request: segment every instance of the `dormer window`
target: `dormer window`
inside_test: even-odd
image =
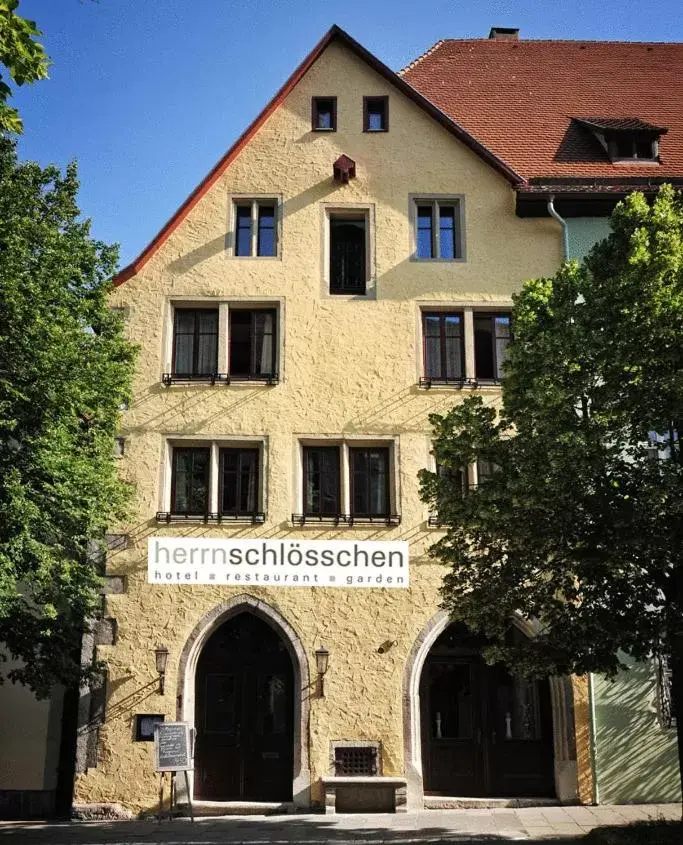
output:
[[[657,141],[653,139],[640,139],[636,136],[630,136],[626,134],[621,136],[616,135],[610,144],[610,151],[612,160],[628,160],[632,159],[653,161],[657,159]]]
[[[659,138],[667,132],[667,128],[653,125],[634,117],[622,118],[575,118],[576,122],[591,133],[603,148],[613,163],[634,162],[659,162]]]

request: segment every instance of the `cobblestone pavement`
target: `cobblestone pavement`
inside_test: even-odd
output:
[[[217,818],[200,818],[193,824],[187,819],[157,821],[112,821],[60,823],[32,822],[0,822],[0,845],[15,843],[23,845],[146,845],[151,842],[169,845],[240,845],[288,845],[292,843],[348,845],[355,843],[366,845],[397,843],[401,845],[453,842],[501,843],[507,841],[538,842],[552,840],[574,841],[596,826],[621,825],[640,820],[681,819],[681,805],[630,805],[587,807],[577,806],[474,810],[434,810],[411,814],[360,814],[273,816],[237,816]]]

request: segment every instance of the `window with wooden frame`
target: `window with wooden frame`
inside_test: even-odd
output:
[[[239,198],[234,200],[234,227],[233,256],[238,257],[277,257],[278,251],[277,221],[278,207],[277,200],[272,198],[257,199]]]
[[[387,132],[389,128],[389,96],[367,96],[363,98],[363,132]]]
[[[310,517],[334,517],[342,513],[341,500],[340,446],[306,446],[303,450],[303,492],[304,515]]]
[[[162,381],[165,386],[190,382],[213,384],[229,384],[233,382],[254,381],[272,385],[278,383],[279,339],[279,307],[270,307],[266,304],[251,304],[240,301],[214,303],[212,307],[191,303],[172,302],[171,319],[167,329],[172,333],[166,346],[165,361],[169,371],[163,373]]]
[[[462,200],[458,198],[415,198],[413,202],[413,208],[415,239],[415,258],[421,260],[441,260],[450,261],[463,260],[463,241]]]
[[[369,517],[388,517],[390,513],[389,466],[389,449],[385,447],[349,447],[351,486],[350,500],[351,504],[350,518]]]
[[[171,513],[186,516],[199,516],[208,515],[209,508],[210,449],[206,447],[177,447],[173,449],[172,460],[171,497],[170,509]]]
[[[477,379],[489,381],[499,381],[503,376],[503,365],[507,356],[507,350],[511,337],[511,315],[507,313],[497,313],[489,314],[474,312],[474,321],[475,375]]]
[[[257,439],[246,441],[208,441],[186,445],[178,441],[169,443],[170,495],[164,497],[164,510],[157,512],[157,521],[166,522],[190,520],[208,522],[237,521],[264,522],[263,442]]]
[[[260,450],[256,448],[227,447],[219,449],[220,470],[219,489],[219,512],[220,516],[251,517],[259,511],[259,491],[260,465],[259,456]]]
[[[231,308],[229,312],[228,343],[228,370],[230,378],[238,378],[246,380],[257,380],[274,377],[276,373],[277,325],[277,309],[261,309]]]
[[[174,314],[172,370],[174,375],[190,379],[210,376],[217,373],[219,313],[218,308],[184,308],[176,307]]]
[[[328,96],[317,96],[312,98],[312,131],[327,132],[335,132],[337,128],[337,98]]]
[[[367,279],[367,253],[368,219],[367,214],[339,213],[329,213],[329,294],[342,295],[365,295]]]
[[[463,314],[458,312],[442,312],[422,311],[423,331],[423,351],[424,377],[433,381],[446,383],[465,380],[464,358],[465,354],[463,324]]]
[[[328,522],[351,524],[355,522],[382,523],[389,525],[400,524],[400,515],[392,511],[392,504],[397,496],[395,484],[391,445],[383,444],[370,445],[345,442],[332,445],[323,442],[302,445],[302,513],[292,515],[292,520],[297,524]]]

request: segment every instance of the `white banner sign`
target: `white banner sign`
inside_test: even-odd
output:
[[[148,581],[153,584],[186,585],[196,584],[251,585],[282,587],[320,586],[327,587],[372,587],[405,588],[409,586],[409,562],[408,543],[401,541],[357,541],[208,539],[189,537],[151,537],[148,542]]]

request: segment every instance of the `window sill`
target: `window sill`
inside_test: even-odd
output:
[[[453,264],[466,263],[466,259],[464,257],[448,258],[439,257],[429,258],[412,255],[409,260],[414,263],[435,264]]]
[[[420,377],[418,384],[419,388],[428,389],[432,388],[465,389],[494,388],[499,389],[501,385],[501,380],[495,379],[482,379],[472,378],[450,379],[431,377]]]
[[[245,255],[236,255],[231,252],[227,252],[226,257],[231,260],[262,261],[279,261],[283,259],[280,253],[273,256]]]
[[[170,373],[164,373],[162,376],[162,382],[165,387],[173,385],[188,385],[195,384],[213,386],[217,384],[226,385],[241,383],[263,384],[269,386],[279,383],[279,374],[275,373],[271,375],[252,374],[242,375],[234,375],[217,373],[212,375],[203,375],[199,376],[185,375],[181,375]]]
[[[292,514],[291,520],[294,525],[302,526],[307,525],[327,525],[347,527],[352,527],[358,525],[384,525],[388,527],[400,525],[401,520],[400,514],[395,514],[379,516],[354,516],[346,514],[340,514],[328,516],[311,515],[303,514]]]
[[[317,133],[333,133],[337,131],[336,128],[314,127],[312,127],[311,131]]]
[[[166,512],[156,512],[156,521],[159,523],[198,523],[205,524],[209,523],[222,524],[264,524],[267,515],[263,512],[257,512],[242,514],[220,514],[216,513],[200,514],[189,514]]]

